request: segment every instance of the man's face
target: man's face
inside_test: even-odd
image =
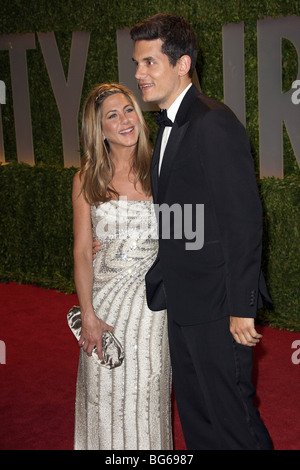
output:
[[[136,71],[135,75],[142,93],[144,102],[154,102],[158,104],[161,109],[168,109],[173,102],[177,97],[181,90],[180,88],[179,63],[172,67],[166,54],[161,51],[161,47],[163,43],[159,38],[155,40],[139,40],[135,42],[133,55],[133,59],[136,64]]]

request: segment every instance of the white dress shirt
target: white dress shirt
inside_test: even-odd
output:
[[[175,100],[172,104],[167,111],[167,115],[169,119],[173,122],[175,121],[175,118],[181,103],[185,95],[188,90],[192,85],[192,83],[191,82]],[[165,127],[164,132],[162,138],[160,153],[159,167],[158,171],[160,175],[160,172],[161,166],[165,149],[172,129],[172,127],[167,126],[169,127]]]

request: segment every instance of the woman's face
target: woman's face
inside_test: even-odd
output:
[[[117,93],[105,99],[102,105],[102,124],[103,138],[108,140],[111,151],[116,151],[121,147],[131,147],[136,145],[137,143],[140,130],[140,122],[133,106],[127,97],[122,93]]]

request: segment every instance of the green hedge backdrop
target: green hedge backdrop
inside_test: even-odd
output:
[[[32,167],[17,163],[9,58],[8,51],[0,51],[0,79],[7,83],[6,104],[1,106],[6,161],[10,164],[0,166],[0,281],[16,281],[22,283],[32,283],[46,287],[59,289],[67,293],[74,291],[72,249],[72,220],[71,187],[75,168],[63,168],[63,159],[60,117],[38,40],[36,40],[36,50],[27,50],[27,58],[34,147],[36,166]],[[253,154],[257,167],[259,146],[258,128],[257,51],[256,29],[258,20],[268,16],[274,17],[296,15],[300,16],[300,2],[283,0],[248,1],[244,0],[192,0],[188,1],[162,0],[137,2],[132,0],[64,0],[40,1],[26,0],[1,0],[0,34],[54,31],[66,76],[67,77],[72,31],[83,30],[91,32],[91,36],[81,103],[96,83],[118,80],[116,30],[132,26],[141,19],[158,12],[175,13],[184,16],[193,26],[198,35],[201,51],[197,66],[197,70],[203,92],[223,101],[222,54],[222,26],[227,23],[244,21],[245,31],[245,49],[247,128],[253,149]],[[258,182],[264,210],[265,231],[264,235],[263,268],[274,303],[272,308],[268,306],[259,313],[260,320],[276,327],[300,331],[300,231],[299,222],[300,200],[300,171],[287,135],[284,130],[284,179],[266,178]],[[295,48],[288,40],[282,40],[283,91],[287,91],[297,76],[298,60]],[[155,139],[156,130],[151,113],[146,113],[146,118],[151,130],[151,139]]]

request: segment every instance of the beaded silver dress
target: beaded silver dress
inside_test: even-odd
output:
[[[78,450],[172,450],[171,403],[171,380],[166,311],[153,312],[148,309],[145,294],[145,275],[156,258],[158,246],[154,210],[152,201],[139,201],[113,200],[91,208],[93,230],[101,244],[101,249],[94,263],[93,305],[96,315],[114,328],[114,334],[123,346],[125,353],[123,364],[115,369],[109,370],[98,364],[93,357],[88,357],[81,349],[79,363],[76,392],[75,435],[74,448]]]

